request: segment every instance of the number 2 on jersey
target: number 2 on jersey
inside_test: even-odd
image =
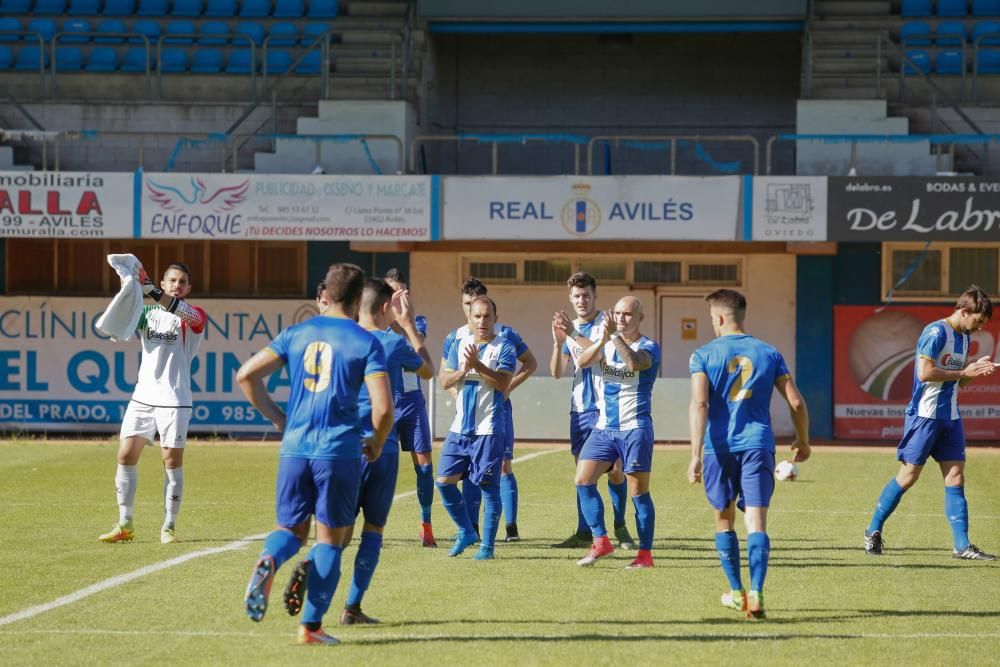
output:
[[[332,361],[332,347],[326,342],[312,342],[307,347],[303,356],[304,369],[306,374],[303,383],[307,390],[316,393],[324,391],[330,384]]]
[[[735,380],[729,392],[729,402],[736,402],[748,398],[752,395],[752,390],[744,386],[748,383],[753,370],[752,362],[748,357],[742,356],[736,356],[729,360],[727,367],[728,373],[733,373],[739,370],[739,375]]]

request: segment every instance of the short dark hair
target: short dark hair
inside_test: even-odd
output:
[[[720,289],[711,293],[705,297],[705,301],[714,306],[732,310],[737,321],[742,322],[745,317],[747,306],[747,300],[740,292],[729,289]]]
[[[179,262],[172,262],[164,271],[164,278],[167,272],[173,269],[180,271],[186,274],[189,282],[191,281],[191,272],[189,268],[185,263]]]
[[[326,288],[328,299],[331,303],[343,305],[351,305],[359,301],[365,283],[366,273],[357,265],[348,263],[337,263],[330,266],[324,281]]]
[[[326,289],[325,282],[321,281],[316,285],[316,293],[315,298],[318,300],[323,298],[323,294]]]
[[[963,309],[972,314],[984,314],[987,318],[991,318],[993,309],[992,303],[988,295],[978,285],[970,285],[959,297],[954,308],[957,310]]]
[[[485,295],[480,295],[475,298],[470,304],[470,312],[472,307],[477,303],[484,302],[489,304],[492,308],[492,313],[495,318],[497,314],[497,310],[496,303],[492,299]]]
[[[401,270],[397,268],[391,268],[385,272],[384,279],[393,281],[401,284],[405,284],[406,282],[405,276]]]
[[[461,287],[461,294],[464,295],[477,297],[486,295],[488,291],[486,285],[481,280],[471,275],[470,277],[466,278]]]
[[[361,311],[371,314],[377,313],[382,307],[386,303],[392,299],[394,291],[385,280],[377,278],[369,278],[365,281],[361,299]]]
[[[590,286],[596,293],[597,287],[597,281],[591,274],[584,272],[577,272],[570,276],[566,282],[568,288],[577,288],[584,289]]]

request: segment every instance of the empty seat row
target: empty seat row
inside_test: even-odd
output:
[[[913,64],[903,63],[903,74],[916,74],[916,69],[928,74],[933,69],[937,74],[960,75],[967,70],[972,71],[971,65],[967,67],[961,51],[951,50],[939,52],[936,57],[924,50],[909,50],[905,53]],[[978,52],[975,62],[975,71],[981,74],[1000,74],[1000,50],[992,49],[984,49]]]
[[[180,48],[165,48],[157,64],[155,51],[148,54],[151,70],[159,69],[163,73],[219,73],[248,74],[252,71],[261,71],[262,59],[253,57],[249,49],[234,50],[226,56],[221,50],[213,48],[198,49],[191,54]],[[115,47],[96,47],[87,54],[79,47],[58,47],[55,54],[55,70],[59,72],[85,71],[94,73],[121,72],[146,72],[147,54],[146,48],[128,48],[121,57]],[[10,46],[0,44],[0,70],[37,71],[51,66],[49,50],[31,46],[21,47],[16,54]],[[289,71],[295,59],[289,51],[268,49],[263,60],[269,73],[276,75]],[[317,74],[321,72],[322,64],[321,53],[314,51],[308,53],[294,69],[296,74]]]
[[[981,38],[980,44],[995,44],[1000,43],[1000,22],[990,21],[981,21],[976,23],[971,33],[967,32],[964,24],[956,21],[948,21],[938,24],[936,30],[932,30],[929,24],[922,22],[909,22],[903,25],[900,32],[900,41],[907,46],[929,45],[933,43],[940,46],[954,46],[961,45],[968,41],[975,42]],[[983,37],[986,35],[995,35],[996,37]]]
[[[937,0],[936,4],[931,0],[902,0],[901,9],[901,15],[907,17],[925,17],[935,15],[945,17],[959,17],[971,15],[976,16],[1000,16],[1000,0],[971,0],[971,3],[966,0]]]
[[[292,18],[306,16],[314,18],[332,18],[338,16],[339,6],[338,0],[308,0],[308,8],[305,0],[272,0],[248,0],[188,0],[115,0],[0,0],[0,14],[67,14],[81,16],[92,16],[100,14],[111,16],[167,16],[194,17],[202,16],[213,17],[267,17]]]
[[[59,43],[120,43],[126,40],[136,43],[143,42],[141,37],[124,38],[120,33],[137,33],[143,35],[151,42],[155,42],[163,36],[165,43],[189,43],[196,41],[201,44],[224,44],[245,45],[248,41],[234,35],[248,38],[258,46],[262,45],[268,33],[271,37],[269,44],[281,46],[293,45],[297,43],[310,44],[331,27],[323,22],[309,22],[301,30],[292,23],[274,22],[268,31],[262,24],[251,22],[241,22],[232,29],[225,23],[220,21],[203,22],[198,28],[193,22],[182,20],[167,22],[165,29],[155,20],[138,19],[128,29],[122,21],[115,19],[105,19],[93,25],[87,19],[72,19],[64,21],[60,28],[51,19],[33,19],[23,27],[18,19],[11,17],[0,18],[0,41],[38,40],[30,35],[19,35],[18,32],[39,33],[46,42],[51,41],[57,33],[72,33],[60,36]]]

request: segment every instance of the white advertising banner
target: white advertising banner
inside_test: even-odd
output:
[[[13,171],[0,173],[0,237],[53,238],[106,238],[111,239],[132,238],[134,234],[134,175],[130,173]]]
[[[136,338],[116,344],[96,330],[95,323],[110,300],[89,298],[0,297],[0,429],[36,431],[117,432],[134,387],[141,357],[140,341]],[[267,345],[282,329],[316,314],[315,305],[305,300],[249,300],[195,299],[191,302],[205,309],[209,317],[202,343],[192,366],[193,414],[190,429],[191,433],[273,432],[273,428],[246,400],[235,382],[235,374],[242,362]],[[288,396],[288,371],[284,369],[268,378],[267,387],[282,405]]]
[[[708,240],[731,241],[738,239],[741,180],[739,176],[711,177],[612,176],[596,177],[558,176],[550,177],[444,177],[442,239],[547,240],[585,239],[606,240]]]
[[[767,176],[769,177],[753,177],[752,239],[756,241],[827,241],[827,177]]]
[[[143,175],[141,238],[235,240],[309,240],[422,241],[431,240],[431,176],[372,176],[201,174],[147,173]]]

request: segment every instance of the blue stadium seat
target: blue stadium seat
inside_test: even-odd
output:
[[[165,27],[163,42],[166,44],[191,44],[195,39],[189,36],[179,37],[166,37],[169,35],[193,35],[197,34],[197,29],[192,21],[185,20],[169,21]]]
[[[31,12],[32,0],[0,0],[0,14],[27,14]]]
[[[276,0],[274,9],[273,16],[277,18],[297,18],[303,16],[305,11],[304,0]]]
[[[979,46],[988,45],[995,45],[1000,44],[1000,22],[988,21],[976,22],[972,35],[972,42],[978,42]],[[982,37],[985,35],[996,35],[996,37]]]
[[[20,35],[12,34],[1,34],[5,32],[14,32],[21,31],[21,23],[19,19],[11,17],[0,17],[0,41],[18,41],[21,37]]]
[[[1000,74],[1000,50],[992,49],[983,49],[978,52],[977,61],[977,72],[980,74]]]
[[[964,23],[957,21],[946,21],[938,24],[935,34],[935,43],[939,46],[960,46],[964,44],[966,40],[966,33]]]
[[[78,71],[82,70],[84,63],[84,58],[82,48],[73,46],[75,47],[57,47],[55,55],[55,67],[56,71],[64,72],[69,71]]]
[[[931,39],[932,31],[930,25],[924,22],[908,22],[903,25],[900,32],[900,42],[905,46],[927,45],[931,44]]]
[[[1000,16],[1000,0],[973,0],[972,7],[972,14],[976,16]]]
[[[134,14],[135,8],[135,0],[105,0],[105,4],[103,12],[103,16],[130,16]]]
[[[227,73],[240,74],[249,74],[251,71],[251,52],[248,47],[247,49],[233,50],[230,54],[225,70]],[[254,63],[253,68],[255,71],[259,70],[259,65]]]
[[[4,45],[0,47],[0,71],[12,69],[11,68],[14,62],[14,55],[11,47]]]
[[[224,61],[222,51],[215,48],[202,48],[195,51],[191,64],[190,71],[196,73],[218,73],[222,71]]]
[[[121,20],[115,19],[104,19],[97,24],[96,31],[100,33],[123,33],[127,32],[126,26]],[[123,37],[111,36],[109,37],[95,36],[93,40],[96,43],[120,43],[125,40]]]
[[[32,19],[27,25],[26,30],[41,34],[45,42],[50,42],[57,30],[56,25],[54,21],[50,19]],[[34,40],[34,36],[29,36],[27,40]]]
[[[37,15],[56,15],[63,14],[66,9],[66,0],[36,0],[36,3],[31,13]]]
[[[969,14],[967,0],[937,0],[937,15],[944,17],[963,17]]]
[[[948,50],[939,53],[936,60],[935,66],[935,70],[938,74],[953,75],[961,75],[963,71],[962,51]]]
[[[302,32],[303,36],[301,43],[303,45],[309,45],[318,37],[329,30],[330,26],[324,22],[309,22],[304,25]]]
[[[88,61],[85,70],[88,72],[112,72],[116,71],[118,64],[118,58],[116,49],[112,47],[98,47],[90,50]]]
[[[139,0],[139,5],[135,15],[141,16],[156,17],[166,16],[169,8],[169,0]]]
[[[276,22],[271,24],[269,32],[270,37],[269,46],[281,46],[294,45],[298,40],[298,29],[294,24],[285,22]]]
[[[925,73],[929,73],[931,69],[931,58],[927,51],[920,50],[907,50],[906,54],[916,69],[907,62],[903,62],[903,73],[909,75],[916,74],[918,70]]]
[[[270,16],[271,4],[270,0],[243,0],[241,4],[239,14],[241,17],[254,18],[260,18]]]
[[[298,74],[316,74],[320,73],[321,67],[321,54],[318,50],[314,50],[307,53],[299,64],[295,68],[295,72]]]
[[[902,0],[901,9],[901,15],[905,17],[927,17],[932,15],[932,0]]]
[[[161,28],[159,22],[151,19],[142,19],[134,22],[129,32],[138,33],[146,36],[150,43],[153,47],[161,34]],[[142,39],[138,37],[133,37],[128,39],[130,43],[143,43]]]
[[[207,0],[204,15],[207,17],[221,17],[226,18],[236,16],[237,13],[236,0]]]
[[[67,13],[72,16],[97,16],[100,12],[101,0],[70,0],[69,7]]]
[[[84,19],[71,19],[63,22],[61,33],[89,33],[93,30],[89,21]],[[87,43],[90,39],[90,35],[86,34],[75,34],[73,35],[65,35],[59,38],[59,44],[68,43]]]
[[[41,64],[47,67],[49,63],[48,50],[41,50],[36,46],[22,46],[18,52],[16,58],[15,69],[23,71],[39,70]]]
[[[127,49],[122,60],[120,70],[123,72],[136,72],[141,73],[146,71],[147,53],[145,47],[134,47]],[[150,70],[155,69],[155,51],[151,48],[148,55]]]
[[[201,15],[202,11],[203,0],[174,0],[170,15],[177,17],[197,17]]]
[[[269,75],[276,76],[284,73],[288,71],[293,61],[291,53],[287,51],[281,50],[268,49],[266,55],[266,64]]]
[[[160,71],[167,73],[185,72],[188,68],[188,55],[185,50],[178,48],[167,48],[162,50],[160,65]]]
[[[265,37],[265,29],[261,24],[250,22],[241,22],[235,27],[234,33],[240,35],[244,35],[250,38],[256,46],[261,46]],[[237,46],[247,46],[246,40],[233,40],[233,44]]]
[[[210,21],[202,24],[200,29],[198,43],[203,45],[220,44],[220,45],[228,43],[230,30],[226,23],[219,21]]]
[[[338,0],[309,0],[307,16],[311,18],[334,18],[338,16],[339,9]]]

